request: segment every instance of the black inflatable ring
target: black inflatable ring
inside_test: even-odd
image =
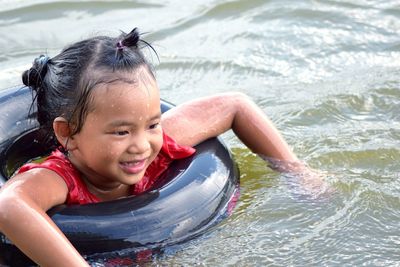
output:
[[[215,138],[199,144],[196,148],[197,152],[192,157],[177,161],[163,174],[153,189],[139,196],[126,198],[108,202],[84,205],[58,206],[47,212],[62,231],[82,255],[89,260],[97,258],[105,259],[111,257],[127,255],[131,256],[143,251],[159,251],[166,247],[184,242],[203,233],[227,215],[238,192],[239,173],[230,153],[219,139]],[[40,136],[38,136],[38,124],[35,119],[35,108],[31,109],[32,95],[29,89],[24,87],[0,90],[0,186],[7,180],[11,173],[28,160],[49,152],[40,145]],[[27,259],[5,236],[0,233],[0,264],[9,264],[15,266],[27,265]],[[173,106],[169,103],[162,101],[162,113]]]

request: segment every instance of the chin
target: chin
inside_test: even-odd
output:
[[[136,177],[132,179],[127,179],[127,184],[130,185],[134,185],[140,182],[144,177],[144,172],[140,177]]]

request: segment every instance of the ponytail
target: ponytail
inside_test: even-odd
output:
[[[158,54],[151,44],[144,40],[140,38],[140,34],[137,28],[135,28],[127,34],[123,32],[120,36],[115,46],[116,48],[114,67],[114,69],[119,69],[119,66],[123,66],[123,68],[127,66],[146,63],[144,61],[139,63],[140,62],[134,62],[132,65],[132,62],[126,62],[125,53],[130,53],[125,50],[133,50],[141,56],[138,59],[144,60],[144,56],[142,55],[141,51],[140,43],[142,43],[153,51],[159,60]]]
[[[47,72],[48,66],[50,62],[50,58],[48,56],[40,55],[39,57],[34,60],[32,67],[28,70],[24,71],[23,75],[22,76],[22,80],[25,85],[30,87],[32,90],[39,91],[41,88]]]

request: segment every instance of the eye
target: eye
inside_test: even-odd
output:
[[[129,132],[127,131],[116,131],[112,133],[115,135],[122,136],[129,134]]]
[[[151,124],[149,127],[150,130],[153,129],[157,128],[159,125],[159,123],[153,123],[155,124]]]

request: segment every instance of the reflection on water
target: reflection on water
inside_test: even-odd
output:
[[[362,0],[312,1],[270,1],[250,0],[222,1],[210,0],[189,2],[176,0],[166,1],[20,1],[0,0],[0,87],[4,88],[20,83],[20,72],[28,67],[33,58],[44,52],[52,56],[66,44],[97,33],[115,33],[119,30],[129,31],[136,26],[148,33],[144,36],[155,45],[162,61],[154,60],[163,97],[178,104],[194,97],[232,90],[236,90],[249,94],[264,110],[276,124],[298,155],[314,168],[323,171],[328,181],[337,191],[328,201],[311,200],[301,201],[293,195],[285,177],[267,168],[265,162],[250,153],[229,133],[223,136],[233,150],[242,172],[242,195],[234,214],[208,234],[177,248],[169,248],[166,254],[154,260],[153,265],[189,265],[288,266],[327,265],[331,266],[394,265],[400,261],[400,236],[397,230],[400,219],[400,193],[399,164],[400,126],[399,122],[400,82],[400,7],[397,1]]]

